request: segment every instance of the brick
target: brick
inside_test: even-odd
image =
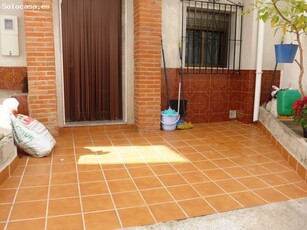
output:
[[[161,96],[161,50],[160,43],[162,32],[162,0],[134,0],[134,54],[135,76],[135,126],[140,131],[160,130],[160,118]]]
[[[35,5],[50,5],[49,9],[38,10],[24,9],[25,38],[28,73],[29,98],[29,109],[30,115],[44,124],[54,135],[58,135],[57,112],[56,81],[55,66],[54,40],[53,27],[53,23],[52,0],[37,1],[33,0],[28,0],[23,2],[24,4]]]

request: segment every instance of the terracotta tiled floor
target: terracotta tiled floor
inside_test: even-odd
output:
[[[196,125],[192,130],[169,132],[139,133],[131,129],[102,127],[69,128],[62,130],[54,152],[50,156],[40,159],[24,157],[14,173],[0,188],[0,228],[15,229],[50,229],[112,229],[150,224],[211,214],[236,209],[244,208],[303,197],[307,197],[307,185],[283,159],[257,127],[235,122]]]

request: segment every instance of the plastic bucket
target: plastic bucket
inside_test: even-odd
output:
[[[179,114],[171,115],[161,114],[162,117],[161,118],[162,129],[166,131],[172,131],[176,129],[177,123],[180,117]]]
[[[275,45],[275,53],[276,63],[292,63],[294,60],[298,47],[298,45],[292,44],[278,44],[280,45]]]

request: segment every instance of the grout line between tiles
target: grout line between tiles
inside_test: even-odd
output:
[[[74,137],[74,132],[72,132],[72,141],[74,154],[75,164],[76,174],[78,189],[79,198],[81,213],[82,221],[83,225],[83,229],[87,229],[86,228],[85,220],[83,210],[83,205],[81,196],[81,192],[79,176],[77,164],[76,151],[75,145],[75,141],[73,137]]]
[[[105,183],[109,194],[110,194],[110,196],[112,203],[113,206],[117,217],[120,224],[121,228],[123,228],[123,224],[119,214],[112,194],[108,183],[107,180],[106,176],[103,169],[99,158],[98,157],[97,152],[95,152],[96,157],[97,161],[99,164],[100,169],[102,174],[104,178]],[[92,135],[90,135],[91,140],[93,144],[94,147],[95,145],[95,144],[92,138]],[[107,136],[110,142],[111,142],[110,138]]]
[[[50,192],[51,188],[52,172],[52,166],[53,156],[51,153],[51,161],[49,173],[48,189],[47,196],[46,212],[45,217],[45,224],[44,226],[45,230],[47,229],[48,224],[48,220],[49,204]]]
[[[191,185],[187,179],[181,175],[181,173],[171,164],[170,163],[167,159],[165,159],[164,156],[157,151],[158,154],[163,157],[174,170],[186,181],[188,185],[190,185],[195,192],[212,208],[217,214],[218,211],[205,199],[204,199],[202,195],[192,186]],[[189,217],[181,207],[178,203],[178,202],[172,195],[169,191],[164,185],[162,181],[160,181],[165,188],[168,192],[173,198],[179,206],[188,217]],[[198,167],[193,164],[193,162],[189,162],[195,167],[202,173],[202,172]],[[160,180],[160,179],[157,174],[158,179]]]
[[[156,224],[157,222],[157,221],[155,217],[149,207],[140,190],[138,189],[137,190],[137,191],[142,199],[147,209],[151,215],[153,219],[155,222]],[[115,148],[115,150],[119,156],[123,164],[124,164],[124,167],[128,174],[130,179],[131,179],[135,187],[138,188],[130,173],[128,169],[124,163],[123,162],[122,157],[121,159],[121,154],[119,154],[117,149]],[[138,148],[137,150],[133,144],[132,147],[133,148],[135,148],[137,153],[138,153]],[[131,144],[132,144],[129,138],[126,137],[130,143]],[[124,133],[122,134],[125,136],[127,136]],[[115,205],[116,210],[118,210],[118,209]],[[112,143],[113,147],[115,147],[114,145],[113,145]]]
[[[12,200],[12,205],[9,212],[9,215],[8,215],[6,223],[4,227],[4,230],[6,230],[8,226],[12,213],[14,206],[16,200],[18,195],[19,189],[20,189],[23,178],[26,171],[27,166],[29,161],[29,158],[27,158],[24,169],[22,174],[17,188],[15,193],[13,201]]]

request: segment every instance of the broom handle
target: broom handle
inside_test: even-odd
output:
[[[178,97],[178,107],[177,105],[178,110],[177,112],[178,112],[179,115],[180,107],[180,101],[181,87],[181,82],[179,82],[179,86]]]

